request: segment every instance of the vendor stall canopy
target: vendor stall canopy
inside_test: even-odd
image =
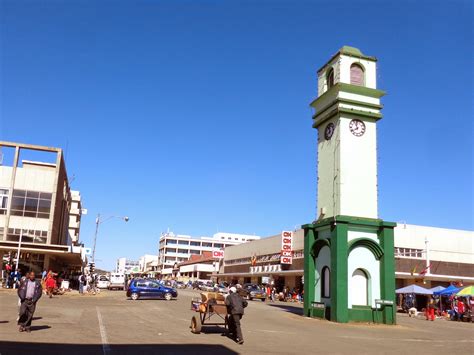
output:
[[[430,288],[430,291],[434,292],[432,293],[434,294],[435,292],[439,292],[445,290],[446,288],[442,286],[435,286],[437,287]]]
[[[452,285],[450,285],[445,289],[441,291],[435,292],[434,291],[434,295],[439,295],[443,296],[450,295],[454,294],[460,291],[460,288],[458,288]]]
[[[468,286],[463,289],[456,294],[458,296],[465,296],[465,297],[469,296],[474,297],[474,286]]]
[[[430,295],[434,293],[430,290],[416,285],[410,285],[396,290],[395,292],[398,294],[411,294]]]

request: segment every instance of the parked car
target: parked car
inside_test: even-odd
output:
[[[177,281],[175,286],[176,286],[177,289],[184,289],[186,288],[186,284],[185,283],[181,281]]]
[[[110,282],[110,281],[107,276],[103,275],[100,275],[98,278],[97,283],[97,287],[102,289],[109,288]]]
[[[210,281],[204,283],[200,286],[200,290],[208,292],[215,292],[215,290],[214,283]]]
[[[152,298],[170,300],[178,297],[178,293],[176,289],[169,287],[165,286],[154,280],[140,279],[135,279],[131,281],[131,282],[127,290],[127,297],[129,297],[133,300],[137,300],[140,298]]]
[[[194,281],[192,284],[192,288],[195,289],[196,289],[200,290],[202,285],[205,284],[201,281]]]
[[[243,297],[249,300],[258,299],[260,299],[262,302],[266,301],[267,296],[266,292],[257,285],[255,284],[245,284],[239,289],[238,293]]]

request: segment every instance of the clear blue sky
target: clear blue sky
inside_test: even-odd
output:
[[[81,239],[91,246],[96,213],[128,215],[131,222],[110,221],[101,226],[97,252],[98,266],[112,268],[118,256],[136,258],[145,253],[156,253],[159,234],[169,227],[178,234],[210,235],[218,230],[267,236],[314,220],[316,201],[316,132],[311,126],[310,102],[317,95],[316,72],[343,44],[360,48],[366,54],[378,57],[378,86],[389,93],[384,99],[384,119],[379,122],[379,185],[380,217],[387,220],[462,229],[473,229],[473,8],[468,1],[432,2],[394,2],[228,1],[125,1],[5,1],[0,2],[1,38],[1,139],[66,148],[68,175],[75,175],[72,187],[81,191],[88,215],[83,218]]]

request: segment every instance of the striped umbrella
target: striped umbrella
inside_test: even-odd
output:
[[[474,296],[474,286],[468,286],[463,289],[456,294],[458,296]]]

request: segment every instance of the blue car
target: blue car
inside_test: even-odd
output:
[[[176,289],[169,287],[165,286],[154,280],[140,279],[135,279],[131,281],[131,282],[127,290],[127,297],[129,297],[133,300],[137,300],[140,298],[149,298],[170,300],[178,296]]]

